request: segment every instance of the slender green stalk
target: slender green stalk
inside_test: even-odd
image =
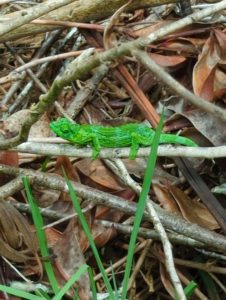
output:
[[[198,272],[201,278],[202,283],[205,288],[206,292],[208,296],[208,299],[219,300],[223,299],[218,286],[217,286],[215,281],[213,279],[209,274],[210,273],[200,270]]]
[[[111,271],[112,275],[112,279],[115,292],[115,299],[118,300],[119,298],[119,294],[117,286],[116,279],[113,267],[112,268]],[[112,262],[111,265],[112,266]]]
[[[130,275],[131,271],[135,248],[136,241],[139,229],[145,208],[148,194],[149,192],[154,172],[157,155],[157,151],[161,133],[163,125],[163,115],[162,115],[158,126],[156,130],[151,149],[148,159],[147,165],[144,177],[144,180],[138,203],[132,232],[130,240],[128,254],[127,258],[124,278],[123,282],[122,295],[122,300],[126,299],[127,289]]]
[[[92,270],[89,266],[88,271],[90,282],[92,293],[92,300],[97,300],[97,294],[96,287],[94,279],[94,275]]]
[[[71,287],[81,276],[84,272],[86,272],[89,267],[85,264],[83,264],[75,274],[71,276],[71,277],[67,282],[59,291],[52,299],[53,300],[61,300],[64,295]]]
[[[190,282],[189,283],[184,289],[184,292],[188,300],[192,295],[193,295],[194,291],[197,287],[197,285],[193,280]]]
[[[9,287],[2,285],[0,285],[0,291],[2,291],[21,298],[21,299],[36,300],[42,300],[45,298],[37,296],[31,293],[28,293],[21,290],[15,288]]]
[[[45,233],[43,229],[44,224],[43,221],[39,208],[37,204],[34,200],[31,191],[30,185],[28,181],[27,177],[23,176],[22,179],[25,189],[28,201],[31,208],[31,211],[39,243],[41,254],[44,259],[44,267],[46,271],[49,281],[53,290],[54,294],[58,294],[57,293],[59,289],[58,285],[52,266],[51,262],[48,259],[50,256],[48,249],[47,244]]]
[[[85,217],[82,211],[78,200],[75,192],[71,183],[67,178],[66,176],[65,176],[69,191],[69,192],[74,208],[78,215],[80,221],[82,225],[83,229],[90,244],[90,245],[98,266],[102,275],[104,282],[109,293],[111,298],[110,297],[111,300],[115,299],[114,293],[106,273],[104,267],[102,263],[91,232]]]

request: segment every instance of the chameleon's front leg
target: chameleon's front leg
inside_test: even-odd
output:
[[[99,156],[101,148],[98,137],[94,134],[92,134],[91,133],[90,138],[92,142],[92,151],[93,149],[92,155],[92,159],[96,159]]]

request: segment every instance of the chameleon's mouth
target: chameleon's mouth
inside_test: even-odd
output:
[[[50,126],[50,128],[55,134],[59,136],[60,135],[60,131],[58,127],[57,126],[57,121],[53,121],[55,122],[51,122],[49,126]]]
[[[49,126],[50,126],[51,129],[54,129],[55,127],[55,123],[57,122],[53,121],[55,122],[51,122]]]

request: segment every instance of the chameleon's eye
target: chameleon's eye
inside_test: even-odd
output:
[[[60,128],[63,134],[64,133],[68,133],[70,129],[69,125],[67,124],[62,124]]]

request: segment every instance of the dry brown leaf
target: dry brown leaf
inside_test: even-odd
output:
[[[59,175],[64,176],[63,171],[64,170],[69,180],[75,181],[76,182],[80,182],[80,179],[78,174],[76,170],[72,164],[70,160],[67,156],[59,156],[58,158],[57,156],[57,161],[55,167],[55,173]]]
[[[51,190],[47,188],[37,185],[34,184],[32,188],[34,197],[36,200],[39,206],[43,208],[50,206],[52,206],[58,201],[61,194],[61,192],[56,190]]]
[[[197,109],[192,111],[191,111],[184,114],[192,123],[199,132],[206,138],[215,146],[219,146],[226,143],[226,138],[225,123],[220,120],[220,119],[213,116],[213,114],[210,114],[206,112]],[[210,145],[204,144],[199,144],[204,146],[208,146]]]
[[[114,46],[116,46],[116,39],[113,35],[113,31],[114,27],[119,21],[121,13],[125,10],[125,9],[132,1],[133,0],[129,0],[127,3],[122,6],[111,16],[110,21],[105,28],[104,32],[103,41],[103,42],[105,49],[108,49]]]
[[[225,144],[226,142],[226,138],[225,123],[220,120],[219,118],[215,118],[212,114],[209,114],[200,110],[194,110],[187,114],[186,116],[194,125],[197,130],[215,146],[219,146]],[[200,144],[205,146],[205,145],[209,146],[210,145],[204,144]]]
[[[20,234],[18,234],[18,230],[14,221],[13,214],[9,208],[10,208],[8,204],[5,201],[1,200],[0,203],[0,229],[1,235],[7,242],[12,248],[17,249],[21,244],[22,243]]]
[[[171,38],[159,44],[158,43],[158,48],[160,48],[178,51],[189,54],[196,53],[197,51],[197,49],[201,48],[205,42],[204,38],[200,38],[186,37],[187,38],[181,37],[177,37],[179,38]]]
[[[168,25],[172,23],[174,21],[168,20],[161,20],[161,21],[156,23],[152,25],[146,25],[144,26],[140,29],[134,30],[134,35],[138,37],[145,37],[156,31],[162,27]]]
[[[106,117],[106,116],[102,110],[102,109],[99,108],[105,108],[105,106],[101,103],[98,101],[98,97],[96,100],[95,97],[91,103],[88,102],[85,107],[89,113],[88,117],[86,113],[82,111],[80,115],[78,116],[77,123],[82,124],[88,124],[90,123],[90,119],[92,120],[92,124],[102,124],[102,119],[103,121]],[[95,102],[96,101],[98,102]]]
[[[18,154],[17,152],[7,151],[1,151],[0,154],[0,163],[16,167],[20,166],[19,165],[19,159]]]
[[[173,286],[170,281],[169,276],[163,263],[160,263],[160,273],[161,281],[166,290],[172,298],[173,300],[175,297],[175,291]]]
[[[226,143],[226,138],[225,123],[220,120],[219,118],[215,118],[213,115],[198,109],[189,110],[187,104],[182,100],[175,99],[171,99],[166,104],[167,108],[187,118],[202,135],[211,142],[214,146],[219,146]],[[194,140],[201,146],[209,146],[208,141],[206,143],[201,136],[199,138],[196,134],[197,139]],[[173,116],[176,117],[176,115]]]
[[[203,204],[192,199],[180,189],[172,185],[164,186],[157,183],[153,184],[153,189],[155,193],[160,204],[166,209],[171,212],[176,213],[181,213],[185,219],[191,222],[191,223],[195,223],[205,228],[213,230],[220,228],[218,224],[212,215],[208,210]]]
[[[216,96],[221,96],[225,92],[226,86],[225,74],[219,69],[220,65],[225,65],[226,63],[225,50],[226,52],[226,34],[216,29],[212,31],[210,36],[207,40],[202,50],[202,52],[193,70],[193,86],[195,94],[196,94],[209,101],[215,100]]]
[[[202,50],[202,52],[193,70],[193,87],[195,94],[196,94],[202,97],[202,96],[206,96],[205,100],[209,100],[213,99],[213,89],[214,77],[217,64],[220,60],[218,52],[214,44],[215,40],[213,33],[209,38],[206,42]],[[209,96],[209,98],[207,94],[207,91],[205,91],[205,87],[208,88]],[[209,86],[208,87],[207,82],[209,82]]]
[[[62,232],[61,232],[58,230],[54,228],[46,228],[45,231],[46,239],[47,237],[48,246],[52,248],[62,237]]]
[[[62,176],[63,178],[64,176],[63,170],[65,173],[70,181],[80,182],[80,179],[76,169],[74,167],[71,162],[69,158],[65,156],[59,156],[58,158],[57,156],[57,161],[55,167],[55,171],[54,173]],[[70,211],[70,207],[64,205],[58,205],[59,203],[57,202],[67,202],[71,203],[71,200],[69,194],[65,192],[60,192],[58,200],[51,203],[53,204],[54,202],[55,209],[62,211],[61,210],[61,209],[64,210],[64,211],[69,209]]]
[[[29,114],[30,111],[27,109],[23,109],[25,110],[21,110],[13,114],[4,121],[4,125],[3,129],[5,130],[7,136],[8,134],[9,136],[8,132],[13,135],[14,135],[19,132],[23,123],[25,119]]]
[[[85,264],[85,260],[78,240],[78,236],[75,234],[79,231],[76,230],[77,225],[77,221],[74,219],[72,219],[64,233],[63,232],[62,237],[53,247],[53,253],[57,256],[56,261],[56,266],[58,270],[62,277],[61,280],[62,283],[62,279],[67,280],[81,267],[81,265]],[[87,273],[84,273],[77,282],[79,286],[79,292],[85,295],[89,295],[90,287],[89,278]]]
[[[103,226],[99,224],[93,224],[92,227],[92,235],[94,239],[95,243],[98,248],[104,247],[108,242],[116,236],[117,232],[114,228],[106,228]],[[86,247],[87,250],[89,246],[87,239],[85,240],[87,241],[83,240],[82,247],[82,248]]]
[[[214,91],[214,96],[219,99],[221,97],[226,93],[226,73],[219,69],[217,69],[215,74]],[[225,100],[225,97],[224,98]]]
[[[176,187],[171,185],[169,188],[169,192],[171,193],[180,209],[181,212],[184,218],[192,223],[195,223],[205,228],[207,228],[211,230],[214,230],[219,228],[219,226],[212,214],[209,211],[204,204],[201,203],[192,199],[186,194],[183,191]]]
[[[69,196],[68,193],[54,190],[50,190],[50,189],[34,185],[33,188],[33,193],[40,207],[46,207],[51,206],[51,208],[57,211],[63,212],[66,213],[71,213],[71,201]],[[60,175],[64,177],[63,170],[65,170],[65,172],[70,180],[78,182],[80,180],[75,168],[73,166],[68,157],[64,156],[59,156],[56,163],[55,168],[55,172],[53,173]]]
[[[150,55],[153,60],[158,64],[163,67],[170,67],[178,65],[184,62],[186,59],[185,57],[177,55],[173,55],[169,56],[157,54],[155,53],[151,53]]]
[[[0,256],[4,256],[5,257],[13,262],[23,263],[34,258],[28,255],[30,254],[26,251],[19,251],[17,248],[16,250],[8,245],[0,236]]]
[[[38,246],[36,238],[25,218],[10,204],[4,201],[0,201],[0,233],[2,242],[0,244],[0,254],[16,262],[24,262],[30,259],[34,259],[34,257],[37,253]]]
[[[163,50],[171,50],[185,53],[190,54],[195,52],[196,50],[193,44],[188,42],[190,41],[183,40],[179,38],[175,40],[174,39],[162,43],[157,47]]]
[[[101,160],[97,159],[98,160],[83,159],[81,160],[75,164],[78,170],[87,177],[95,183],[101,186],[102,187],[113,190],[121,190],[125,188],[116,178],[114,174],[112,174],[111,170],[110,172]]]
[[[165,256],[161,248],[161,245],[157,244],[156,244],[152,247],[151,251],[155,258],[159,261],[160,267],[160,275],[162,283],[165,288],[169,294],[169,296],[170,294],[173,300],[175,296],[175,291],[173,286],[170,281],[168,272],[167,272],[164,264],[165,260]]]
[[[49,125],[50,121],[48,116],[47,113],[44,113],[38,121],[32,125],[32,126],[29,133],[29,138],[38,138],[49,137],[51,131]]]
[[[23,123],[30,113],[30,110],[26,109],[17,112],[8,117],[6,121],[4,121],[4,125],[3,129],[5,130],[7,136],[8,135],[13,135],[13,136],[19,132]],[[29,137],[48,137],[50,133],[49,123],[49,119],[46,113],[37,121],[37,122],[33,124],[30,130]]]
[[[179,210],[177,204],[176,204],[174,199],[170,193],[167,187],[161,184],[157,183],[153,183],[152,186],[156,196],[158,200],[162,207],[168,211],[176,213],[179,213]]]

